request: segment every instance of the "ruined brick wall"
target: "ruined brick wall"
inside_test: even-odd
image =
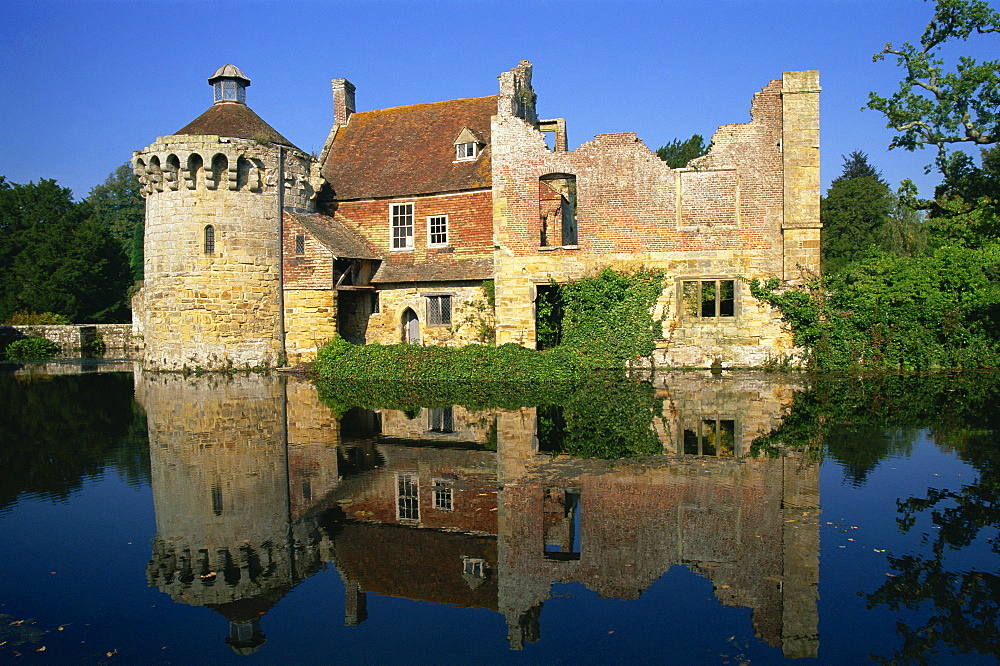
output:
[[[135,302],[142,308],[136,312],[145,341],[145,363],[150,369],[171,370],[199,367],[206,369],[277,365],[281,359],[279,296],[279,185],[284,187],[284,205],[299,208],[310,207],[317,181],[311,158],[297,151],[247,140],[181,135],[164,137],[134,156],[133,164],[146,198],[144,287]],[[206,247],[206,228],[212,227],[215,247]]]
[[[812,235],[818,237],[818,183],[811,175],[818,166],[818,120],[814,112],[819,89],[814,71],[805,77],[812,86],[796,83],[795,121],[786,121],[782,81],[773,81],[753,97],[750,122],[723,126],[713,135],[713,150],[684,169],[670,169],[632,133],[602,134],[573,151],[550,151],[536,127],[501,110],[493,121],[494,228],[496,237],[497,341],[535,345],[534,303],[537,285],[592,275],[606,265],[629,271],[642,267],[664,269],[670,281],[653,313],[666,319],[656,358],[658,365],[706,367],[718,358],[724,365],[755,366],[792,353],[791,337],[769,307],[758,304],[737,277],[789,277],[786,244],[797,266],[818,270],[818,256],[810,256]],[[539,180],[552,173],[575,176],[578,243],[565,247],[541,247]],[[734,317],[685,316],[682,312],[682,283],[686,280],[733,280],[735,292]],[[799,174],[796,195],[802,203],[794,214],[784,209],[788,174]],[[809,136],[812,143],[789,158],[782,150],[787,134]],[[786,243],[784,228],[793,216],[796,222]]]

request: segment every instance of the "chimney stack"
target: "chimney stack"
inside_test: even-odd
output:
[[[349,118],[356,110],[355,103],[355,86],[350,82],[344,78],[332,79],[334,118],[334,124],[343,125],[347,123]]]

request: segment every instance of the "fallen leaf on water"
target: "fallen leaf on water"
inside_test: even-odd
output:
[[[36,648],[36,652],[42,652],[46,650],[46,646],[42,646],[37,649]]]
[[[115,650],[106,653],[107,658],[108,657],[112,657],[115,653],[116,655],[118,651],[117,649],[113,649]]]

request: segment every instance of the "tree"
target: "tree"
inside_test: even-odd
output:
[[[872,58],[877,62],[893,54],[905,73],[898,92],[887,98],[871,92],[867,107],[886,114],[888,125],[897,132],[889,148],[902,147],[910,151],[929,146],[936,146],[938,167],[945,168],[948,160],[947,149],[954,144],[967,143],[983,146],[995,143],[1000,115],[1000,59],[979,63],[970,57],[960,57],[953,71],[945,71],[942,49],[950,42],[956,40],[966,41],[971,35],[1000,33],[1000,14],[984,0],[937,0],[933,17],[921,37],[919,47],[906,42],[896,48],[890,43]]]
[[[95,214],[100,217],[129,259],[133,280],[141,280],[143,263],[142,240],[145,212],[145,202],[141,194],[140,185],[128,162],[114,169],[103,184],[94,187],[86,199],[92,206]]]
[[[684,141],[675,139],[656,150],[656,154],[672,168],[685,168],[691,160],[707,154],[712,146],[711,142],[707,142],[701,135],[695,134],[690,138]]]
[[[901,147],[911,151],[928,147],[937,148],[933,166],[944,176],[944,182],[936,188],[933,200],[919,200],[912,182],[904,180],[903,191],[908,205],[929,211],[930,226],[939,244],[955,243],[974,248],[1000,235],[1000,170],[989,164],[995,149],[982,150],[997,142],[1000,122],[1000,60],[978,61],[962,55],[951,68],[946,67],[945,53],[954,43],[967,41],[973,34],[992,36],[1000,33],[1000,14],[984,0],[937,0],[934,13],[917,46],[906,42],[896,48],[890,43],[873,57],[876,62],[892,54],[905,73],[896,93],[886,98],[872,91],[867,107],[886,114],[888,126],[897,132],[888,147]],[[982,166],[976,166],[974,157],[954,147],[969,144],[980,149]]]
[[[844,171],[831,185],[826,197],[821,200],[821,220],[823,224],[821,235],[822,268],[824,273],[833,273],[842,269],[847,263],[860,259],[873,247],[882,247],[881,231],[888,224],[894,204],[892,192],[877,170],[871,166],[865,153],[855,151],[844,158]]]
[[[126,292],[129,280],[127,258],[101,218],[95,214],[89,202],[74,203],[70,189],[60,187],[51,179],[25,185],[7,184],[0,188],[0,322],[17,310],[46,311],[64,315],[77,322],[99,322],[127,320]]]

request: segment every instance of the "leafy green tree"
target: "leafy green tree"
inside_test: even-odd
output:
[[[1000,33],[1000,14],[986,0],[937,0],[934,13],[917,45],[906,42],[895,48],[891,43],[873,57],[876,62],[893,55],[904,74],[898,90],[886,98],[872,91],[867,107],[882,112],[888,119],[887,127],[896,130],[889,148],[900,147],[911,151],[928,147],[937,149],[933,166],[945,177],[931,200],[918,200],[912,183],[904,180],[904,192],[912,206],[928,210],[931,229],[940,243],[959,243],[971,248],[1000,235],[1000,174],[995,163],[995,151],[982,151],[997,142],[1000,122],[1000,60],[979,61],[963,55],[949,66],[945,58],[950,47],[975,35],[992,37]],[[968,144],[981,149],[982,166],[977,166],[974,157],[954,148]]]
[[[129,258],[133,280],[141,280],[143,264],[143,232],[145,212],[145,202],[140,191],[140,185],[129,163],[125,163],[114,170],[103,184],[94,187],[86,199],[92,206],[94,212],[108,228],[109,232]]]
[[[937,165],[944,168],[948,160],[948,148],[956,144],[967,143],[983,146],[995,143],[1000,122],[1000,60],[991,60],[980,63],[970,57],[960,57],[953,71],[946,71],[943,50],[951,41],[967,41],[973,33],[982,35],[1000,33],[1000,15],[986,0],[937,0],[934,13],[917,46],[907,42],[896,48],[890,43],[873,57],[876,62],[892,54],[906,73],[896,93],[887,98],[870,92],[868,108],[885,113],[889,126],[897,132],[889,148],[901,147],[912,151],[929,145],[937,148]]]
[[[712,144],[704,139],[701,135],[696,134],[684,141],[675,139],[656,150],[656,154],[672,168],[682,168],[687,166],[690,161],[708,153]]]
[[[826,273],[838,272],[849,262],[860,259],[872,248],[881,246],[881,230],[888,224],[894,203],[892,192],[877,170],[871,166],[865,153],[856,150],[844,158],[844,171],[831,185],[826,197],[821,200],[821,220],[823,224],[821,235],[822,270]]]
[[[129,281],[127,258],[89,202],[74,203],[70,189],[60,187],[51,179],[25,185],[4,184],[0,189],[0,320],[4,320],[17,310],[44,311],[60,314],[79,322],[123,321],[127,319],[125,296]]]

